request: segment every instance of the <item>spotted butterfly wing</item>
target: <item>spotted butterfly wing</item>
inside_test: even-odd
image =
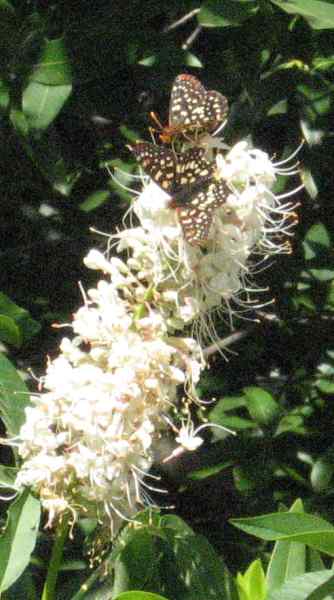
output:
[[[197,133],[203,131],[211,132],[221,123],[225,120],[228,112],[228,103],[226,98],[218,92],[211,90],[207,91],[197,78],[191,75],[185,74],[178,75],[173,84],[171,94],[169,110],[169,124],[164,127],[160,125],[162,130],[160,137],[163,142],[170,142],[173,136],[188,132],[193,132]],[[157,121],[157,118],[153,114],[153,118]]]
[[[202,185],[201,189],[196,190],[188,204],[178,205],[178,196],[174,201],[185,239],[192,245],[200,245],[208,239],[209,233],[215,210],[219,208],[225,203],[229,193],[229,189],[224,181],[215,179]]]
[[[163,146],[159,146],[146,142],[139,142],[130,148],[142,168],[163,190],[169,193],[173,196],[176,194],[182,194],[186,197],[191,186],[199,186],[208,181],[213,177],[215,170],[215,165],[204,158],[205,152],[203,148],[192,148],[187,150],[178,156],[171,150]]]
[[[214,91],[207,91],[197,78],[191,75],[186,74],[182,74],[176,77],[172,88],[169,111],[169,124],[171,127],[176,126],[183,126],[186,128],[203,128],[210,132],[216,128],[226,118],[228,110],[227,100],[221,93]]]
[[[131,148],[138,162],[149,176],[164,190],[172,196],[170,206],[177,210],[178,216],[186,241],[192,245],[199,245],[207,240],[213,216],[214,210],[220,207],[226,200],[229,191],[225,181],[216,178],[216,169],[214,164],[207,161],[204,157],[205,151],[201,148],[192,148],[177,156],[170,150],[162,146],[158,146],[145,142],[140,142]]]

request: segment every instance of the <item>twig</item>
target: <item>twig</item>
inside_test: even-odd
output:
[[[260,324],[269,323],[281,324],[281,321],[278,316],[274,313],[267,313],[263,311],[255,311],[258,319],[254,321],[253,325],[244,330],[239,330],[207,347],[203,350],[203,354],[205,358],[207,358],[221,349],[226,348],[246,337]]]
[[[164,33],[168,33],[168,32],[173,30],[182,25],[194,17],[194,16],[200,12],[200,8],[198,8],[191,11],[176,21],[171,24],[166,26],[163,30]]]
[[[205,348],[203,351],[204,358],[207,358],[219,350],[227,347],[233,344],[247,336],[252,332],[256,325],[248,329],[237,331],[228,336],[221,340],[219,340],[213,344]]]
[[[198,25],[190,35],[186,41],[182,44],[182,49],[184,50],[188,50],[195,41],[202,30],[202,26],[200,25]]]

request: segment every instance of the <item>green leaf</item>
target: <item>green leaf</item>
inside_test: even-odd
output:
[[[305,572],[306,558],[306,549],[304,544],[299,543],[286,540],[276,541],[267,570],[267,581],[269,592],[280,587],[288,580]],[[302,502],[298,499],[293,505],[289,512],[292,513],[304,513]]]
[[[331,246],[331,239],[327,229],[321,222],[320,222],[313,225],[308,231],[304,239],[303,243],[305,258],[306,261],[311,260],[315,258],[319,252],[329,249]]]
[[[26,569],[15,583],[6,592],[5,596],[6,600],[39,600],[40,596],[37,592],[35,579],[32,570]]]
[[[6,427],[8,437],[16,436],[25,420],[24,410],[30,403],[30,393],[23,381],[13,366],[3,353],[0,353],[0,401],[1,417]]]
[[[226,568],[222,560],[215,552],[207,540],[202,536],[196,536],[195,535],[179,539],[175,536],[173,549],[176,560],[176,568],[183,582],[188,588],[187,598],[194,600],[198,598],[204,598],[207,600],[214,600],[225,597],[224,591],[227,585],[225,573],[226,573]]]
[[[323,570],[319,572],[307,573],[292,579],[287,582],[278,590],[274,591],[268,595],[267,600],[332,600],[333,594],[334,575],[332,570]]]
[[[102,205],[110,198],[110,190],[97,190],[83,201],[79,206],[82,211],[88,213]]]
[[[328,379],[322,378],[315,382],[316,387],[324,394],[330,395],[334,394],[334,381]]]
[[[312,199],[315,199],[318,195],[318,188],[316,183],[310,170],[309,170],[302,166],[301,171],[301,178],[307,192]],[[307,143],[310,143],[309,139]]]
[[[15,346],[20,347],[22,343],[22,338],[18,327],[13,319],[2,314],[0,314],[0,340],[4,342]]]
[[[261,561],[258,559],[253,561],[247,570],[244,574],[238,573],[237,578],[237,584],[240,600],[265,600],[267,591],[265,577]]]
[[[29,127],[26,119],[22,111],[19,110],[15,108],[13,108],[10,112],[10,120],[13,126],[16,131],[22,138],[26,138],[28,136],[29,132]]]
[[[39,323],[32,318],[27,310],[19,306],[15,303],[7,296],[4,293],[0,292],[0,314],[5,315],[14,321],[19,331],[19,334],[21,341],[26,342],[39,332],[41,327]]]
[[[71,88],[72,80],[72,70],[70,61],[64,38],[57,38],[59,39],[47,40],[44,41],[44,46],[41,53],[39,61],[34,67],[32,74],[30,76],[30,80],[48,86]]]
[[[247,408],[252,418],[261,425],[269,425],[278,418],[280,407],[270,394],[266,391],[264,389],[253,386],[254,387],[246,387],[244,390],[247,401]]]
[[[155,552],[154,538],[150,532],[144,529],[141,529],[129,535],[129,539],[126,545],[119,555],[115,562],[114,570],[115,571],[113,591],[113,595],[117,595],[126,590],[131,589],[141,588],[145,586],[145,582],[149,581],[158,558]]]
[[[5,530],[3,534],[0,538],[0,591],[3,592],[19,578],[30,561],[30,557],[35,545],[37,536],[40,517],[40,503],[26,490],[10,507],[8,511],[8,516]]]
[[[17,489],[15,485],[15,481],[17,474],[17,468],[9,467],[2,465],[0,465],[0,488],[2,488]]]
[[[332,3],[327,2],[323,2],[319,0],[271,0],[271,2],[289,14],[299,15],[305,18],[306,20],[313,29],[330,29],[334,28],[334,7]]]
[[[305,433],[304,420],[302,416],[297,414],[290,414],[284,416],[280,421],[276,431],[276,436],[290,431],[296,433]]]
[[[331,483],[333,478],[334,468],[334,464],[325,458],[321,457],[314,464],[312,468],[310,478],[313,489],[318,493],[328,490],[332,487]]]
[[[233,465],[233,461],[227,461],[223,463],[219,463],[215,465],[201,468],[191,472],[186,478],[195,481],[202,480],[222,472]]]
[[[115,596],[115,600],[170,600],[164,596],[148,592],[136,591],[129,591],[131,592],[126,592],[121,594],[116,597]]]
[[[243,519],[231,519],[232,524],[250,535],[254,535],[264,540],[287,540],[301,542],[315,549],[328,554],[334,557],[334,527],[325,520],[319,517],[305,513],[301,514],[285,513],[274,513],[256,517]]]
[[[44,130],[52,123],[64,105],[71,93],[72,89],[72,85],[45,85],[32,80],[23,92],[22,105],[24,114],[31,129],[38,130]]]
[[[136,516],[136,521],[143,521],[143,529],[135,530],[131,527],[126,528],[122,533],[115,563],[115,584],[113,592],[113,596],[132,589],[144,588],[165,594],[175,600],[180,600],[185,597],[189,600],[197,600],[202,597],[208,600],[214,600],[221,598],[228,600],[237,600],[232,580],[223,562],[204,537],[195,535],[186,523],[174,515],[167,515],[160,517],[151,511],[150,520],[148,510]]]
[[[197,17],[199,24],[205,27],[224,27],[239,26],[246,20],[255,15],[258,10],[258,7],[254,0],[241,0],[237,2],[234,0],[224,0],[224,3],[220,0],[208,0],[202,4],[200,11]]]

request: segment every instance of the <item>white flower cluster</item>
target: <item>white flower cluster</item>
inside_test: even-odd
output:
[[[124,230],[112,238],[119,252],[128,251],[128,260],[106,256],[93,249],[85,259],[86,266],[104,272],[104,278],[84,296],[84,303],[74,316],[72,326],[75,337],[62,339],[59,357],[50,362],[41,383],[46,391],[31,397],[32,406],[26,409],[26,421],[21,429],[18,450],[24,461],[16,482],[18,486],[31,486],[40,496],[43,505],[49,512],[49,524],[66,511],[71,511],[74,519],[79,515],[95,516],[103,522],[107,516],[116,532],[122,520],[132,518],[140,503],[149,501],[147,490],[152,489],[145,478],[152,463],[153,442],[168,428],[173,431],[179,448],[195,450],[202,442],[191,422],[189,411],[176,416],[177,387],[184,386],[189,403],[196,398],[194,387],[204,366],[200,345],[194,338],[180,337],[186,326],[221,305],[222,299],[227,307],[233,299],[238,301],[247,284],[247,277],[251,270],[249,259],[254,251],[262,253],[284,251],[284,245],[274,245],[273,236],[290,229],[293,206],[289,202],[283,206],[271,190],[278,173],[290,174],[294,171],[273,165],[265,153],[252,149],[243,141],[238,144],[224,157],[219,153],[216,159],[218,175],[226,180],[231,191],[225,205],[216,212],[209,239],[204,248],[190,246],[183,240],[176,211],[168,207],[169,197],[152,181],[136,199],[134,210],[141,224],[137,227]]]
[[[152,441],[167,424],[164,417],[175,404],[178,384],[193,386],[197,382],[201,366],[200,353],[197,344],[192,339],[168,337],[163,317],[148,302],[149,290],[132,275],[126,264],[113,257],[109,262],[97,251],[92,250],[86,258],[86,265],[108,271],[112,276],[111,283],[101,279],[96,289],[89,290],[85,303],[74,316],[73,329],[76,335],[72,341],[67,338],[62,339],[60,356],[50,363],[42,383],[47,392],[32,396],[32,407],[26,409],[26,421],[20,432],[19,454],[25,460],[17,478],[17,485],[31,485],[39,494],[43,504],[49,511],[51,523],[55,515],[65,510],[97,516],[110,515],[115,529],[120,518],[129,518],[138,508],[138,503],[145,499],[145,483],[143,479],[152,463]]]
[[[216,338],[210,314],[218,310],[231,314],[247,309],[247,304],[255,305],[250,292],[259,290],[252,288],[251,274],[258,266],[258,262],[264,260],[270,255],[289,251],[290,247],[285,239],[296,222],[295,203],[283,200],[297,190],[277,197],[272,190],[278,175],[293,175],[297,173],[296,165],[287,168],[281,167],[285,162],[273,164],[265,152],[252,148],[246,141],[237,143],[224,157],[222,153],[216,155],[217,176],[225,180],[230,190],[226,203],[215,213],[208,240],[203,247],[190,245],[184,241],[176,210],[169,208],[170,196],[152,181],[148,182],[134,204],[134,210],[140,222],[141,227],[124,230],[118,234],[118,250],[130,249],[132,256],[131,266],[140,273],[148,271],[153,275],[154,283],[161,291],[167,324],[176,329],[183,329],[185,323],[193,323],[199,339]],[[216,139],[206,136],[207,147],[220,147]],[[261,257],[256,263],[254,258],[257,254]]]

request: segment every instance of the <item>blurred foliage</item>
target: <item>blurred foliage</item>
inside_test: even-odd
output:
[[[192,552],[215,552],[205,546],[203,534],[232,572],[249,570],[238,581],[240,597],[247,598],[248,580],[254,577],[263,596],[263,570],[260,564],[248,565],[260,556],[265,565],[268,561],[268,542],[256,542],[228,522],[229,518],[273,512],[302,496],[306,511],[316,513],[333,522],[334,433],[334,258],[333,254],[334,74],[334,2],[315,0],[171,0],[165,3],[142,0],[67,3],[63,0],[0,0],[0,56],[1,224],[0,339],[7,354],[0,366],[2,410],[12,401],[18,410],[5,425],[13,436],[22,421],[23,397],[27,388],[9,364],[42,373],[46,354],[55,355],[62,332],[49,329],[53,322],[67,321],[81,301],[77,280],[89,287],[96,275],[83,268],[82,258],[90,247],[104,244],[88,227],[112,233],[120,224],[131,197],[109,177],[108,166],[125,186],[134,187],[131,175],[135,168],[125,144],[138,138],[149,139],[149,112],[153,110],[166,122],[171,84],[176,75],[184,71],[197,75],[207,88],[219,90],[230,100],[230,114],[223,136],[230,145],[248,135],[256,146],[281,160],[306,141],[297,156],[305,189],[298,193],[299,217],[290,255],[277,257],[271,267],[256,275],[259,288],[269,288],[272,292],[258,292],[264,304],[274,297],[276,301],[252,316],[258,321],[235,320],[234,327],[243,334],[228,355],[229,361],[215,354],[199,390],[204,400],[217,400],[210,410],[210,421],[236,429],[238,436],[224,437],[217,428],[208,431],[208,444],[194,455],[181,457],[176,463],[156,466],[171,494],[166,501],[199,535]],[[68,548],[63,569],[76,572],[76,578],[62,577],[62,598],[71,598],[88,572],[82,550],[88,537],[83,526]],[[35,598],[34,589],[39,587],[50,545],[50,534],[42,533],[36,547],[33,572],[25,572],[6,598]],[[297,179],[279,183],[281,194],[299,183]],[[160,539],[167,555],[176,551],[170,539]],[[181,576],[174,598],[197,597],[181,594],[185,584]],[[226,322],[217,324],[221,338],[230,333]],[[189,543],[177,557],[179,568],[189,551]],[[115,582],[114,595],[130,589]],[[167,587],[151,587],[151,592],[171,593]],[[207,588],[199,598],[214,598]],[[3,452],[3,463],[11,464],[9,454]],[[0,473],[3,487],[8,473]]]

